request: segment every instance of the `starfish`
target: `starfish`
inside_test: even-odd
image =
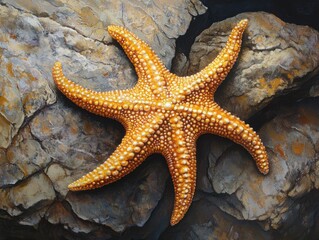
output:
[[[233,28],[225,46],[213,62],[199,72],[191,76],[181,77],[175,75],[168,70],[150,47],[143,41],[123,27],[117,26],[109,26],[108,30],[110,35],[119,42],[135,68],[138,76],[138,83],[130,89],[101,92],[89,90],[69,80],[63,75],[61,62],[56,62],[52,70],[53,78],[59,90],[72,101],[79,106],[95,114],[115,119],[121,122],[127,131],[121,143],[106,161],[90,172],[68,186],[70,190],[75,191],[98,188],[115,181],[130,173],[150,155],[154,153],[160,153],[165,157],[173,182],[175,194],[174,207],[170,223],[174,225],[182,219],[191,204],[195,190],[196,180],[196,140],[201,134],[210,133],[228,138],[244,147],[253,157],[260,172],[267,175],[269,166],[266,150],[260,138],[253,129],[238,118],[220,107],[214,100],[214,93],[230,71],[235,62],[240,51],[243,33],[248,23],[248,19],[243,19]]]

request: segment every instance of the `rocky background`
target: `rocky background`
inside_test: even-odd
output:
[[[239,1],[159,0],[130,1],[0,0],[0,239],[244,239],[318,239],[319,231],[319,39],[317,15],[319,2],[290,1],[286,6],[273,1],[266,1],[262,4],[246,0]],[[62,61],[67,76],[86,87],[100,91],[129,88],[137,82],[135,72],[119,45],[108,36],[106,27],[111,24],[123,25],[150,44],[168,68],[180,75],[187,75],[198,71],[209,63],[223,46],[232,27],[242,17],[251,20],[244,36],[242,51],[234,68],[217,92],[216,100],[223,107],[249,122],[259,133],[267,148],[271,165],[270,174],[265,177],[259,174],[250,156],[244,149],[228,140],[209,135],[202,136],[197,143],[198,178],[197,189],[192,205],[184,219],[174,227],[169,226],[174,194],[165,160],[159,155],[152,156],[134,172],[118,182],[96,190],[81,192],[68,192],[67,185],[105,160],[116,148],[124,134],[124,128],[115,121],[98,117],[78,108],[58,92],[51,79],[51,68],[56,60]],[[277,15],[257,11],[269,11]]]

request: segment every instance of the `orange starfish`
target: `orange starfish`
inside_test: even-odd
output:
[[[175,194],[175,201],[171,221],[171,225],[178,223],[183,217],[191,204],[195,189],[196,181],[196,140],[201,134],[210,133],[228,138],[241,145],[248,150],[254,159],[260,172],[267,174],[269,170],[269,165],[265,148],[257,134],[245,123],[220,107],[213,101],[214,93],[231,69],[240,51],[242,35],[248,23],[246,19],[239,22],[233,29],[225,46],[213,62],[196,74],[185,77],[179,77],[169,72],[159,58],[148,45],[123,27],[115,26],[108,26],[109,34],[118,41],[135,67],[138,77],[138,82],[132,89],[103,92],[97,92],[82,87],[69,80],[63,75],[61,63],[56,62],[53,68],[53,78],[60,91],[79,106],[95,114],[116,119],[125,126],[126,134],[121,143],[110,157],[96,169],[69,185],[69,189],[75,191],[97,188],[115,181],[130,173],[145,160],[148,155],[155,153],[161,153],[166,158],[174,186]]]

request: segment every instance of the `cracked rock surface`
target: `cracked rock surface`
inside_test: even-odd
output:
[[[243,239],[314,239],[319,233],[319,126],[318,74],[319,60],[319,33],[310,28],[286,23],[267,13],[245,13],[212,25],[195,40],[188,59],[183,55],[175,56],[175,39],[186,33],[192,18],[205,12],[205,8],[198,0],[156,1],[47,1],[1,0],[0,5],[0,236],[9,239]],[[126,177],[117,182],[96,190],[80,192],[68,192],[67,185],[106,160],[120,142],[124,134],[123,127],[114,121],[95,116],[77,107],[58,92],[52,81],[51,68],[56,60],[61,61],[69,78],[88,88],[101,91],[129,88],[135,85],[136,76],[133,68],[120,48],[108,35],[106,27],[111,24],[123,25],[135,33],[149,44],[168,67],[183,75],[197,72],[211,61],[224,44],[234,22],[243,18],[249,18],[250,24],[244,36],[242,52],[230,75],[219,89],[216,99],[222,106],[259,127],[259,133],[267,148],[271,166],[270,174],[265,177],[258,173],[250,156],[245,150],[229,141],[215,136],[204,136],[199,139],[197,148],[198,172],[197,190],[192,205],[184,219],[176,227],[169,227],[169,220],[173,205],[173,191],[165,161],[158,155],[151,156],[145,163]]]

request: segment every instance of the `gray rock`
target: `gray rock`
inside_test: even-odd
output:
[[[76,233],[88,233],[97,228],[94,224],[91,224],[80,219],[75,216],[65,206],[65,203],[61,202],[56,202],[50,207],[46,213],[46,219],[52,224],[62,224],[64,228],[66,228]]]
[[[21,9],[25,12],[29,12],[33,15],[51,19],[63,26],[75,30],[78,34],[95,41],[108,44],[113,42],[107,32],[106,26],[113,24],[124,26],[130,30],[134,30],[134,33],[140,36],[147,42],[148,42],[155,51],[164,61],[169,67],[171,61],[174,56],[175,40],[178,36],[185,34],[192,17],[202,14],[206,11],[206,7],[203,6],[200,1],[194,0],[186,0],[170,1],[166,0],[148,1],[139,1],[135,0],[131,1],[114,1],[110,0],[99,3],[95,1],[56,1],[45,1],[39,0],[28,2],[21,0],[9,1],[11,0],[2,0],[6,5]],[[28,34],[27,38],[35,41],[39,36],[33,37]],[[85,47],[79,42],[77,47],[81,48]]]
[[[35,225],[40,221],[39,217],[35,223],[33,217],[27,220],[27,216],[35,214],[37,215],[39,209],[40,213],[42,208],[47,206],[52,203],[55,198],[55,193],[50,180],[45,174],[41,173],[39,174],[35,174],[34,176],[23,181],[20,184],[13,187],[4,189],[0,189],[0,199],[2,199],[0,206],[1,209],[6,211],[9,215],[14,216],[22,216],[25,224]]]
[[[319,33],[313,29],[306,26],[299,26],[292,24],[285,23],[273,15],[267,13],[260,12],[256,13],[244,13],[217,23],[213,24],[199,35],[192,46],[189,56],[189,61],[185,61],[185,57],[181,56],[177,57],[175,70],[181,75],[187,75],[195,73],[207,66],[217,55],[224,45],[231,30],[235,23],[242,19],[246,18],[250,21],[243,38],[243,44],[241,52],[236,64],[224,83],[220,86],[215,96],[216,100],[220,105],[243,119],[247,119],[267,105],[271,100],[288,92],[292,91],[303,84],[318,72],[319,58]]]
[[[163,234],[160,239],[192,240],[209,239],[215,240],[224,239],[230,239],[234,240],[241,239],[271,239],[266,232],[265,232],[255,223],[250,223],[238,220],[235,218],[227,215],[223,212],[215,205],[213,197],[207,197],[193,203],[188,213],[179,225],[174,228],[170,229]]]
[[[43,169],[49,164],[51,160],[48,154],[43,150],[41,145],[38,141],[34,140],[34,139],[30,132],[30,128],[25,128],[20,131],[20,135],[16,137],[12,143],[7,149],[6,154],[6,164],[10,164],[13,168],[13,169],[18,168],[21,173],[23,173],[23,177],[21,179],[25,178]],[[18,177],[17,180],[21,180]]]
[[[223,154],[218,160],[216,165],[216,159],[211,159],[212,164],[209,173],[209,177],[216,193],[228,194],[226,201],[220,205],[223,210],[239,219],[266,221],[264,227],[266,229],[272,228],[276,229],[282,226],[289,217],[289,210],[296,200],[310,192],[312,190],[318,188],[318,153],[319,133],[318,129],[319,123],[319,109],[318,100],[311,100],[302,102],[291,108],[282,112],[281,114],[263,126],[259,132],[264,142],[268,152],[271,165],[270,175],[264,176],[258,173],[250,156],[238,146],[234,147]],[[297,217],[294,212],[293,217]]]
[[[19,180],[23,179],[24,175],[23,173],[17,165],[8,163],[4,163],[0,165],[0,183],[1,183],[0,187],[5,187],[13,185],[19,181]]]

